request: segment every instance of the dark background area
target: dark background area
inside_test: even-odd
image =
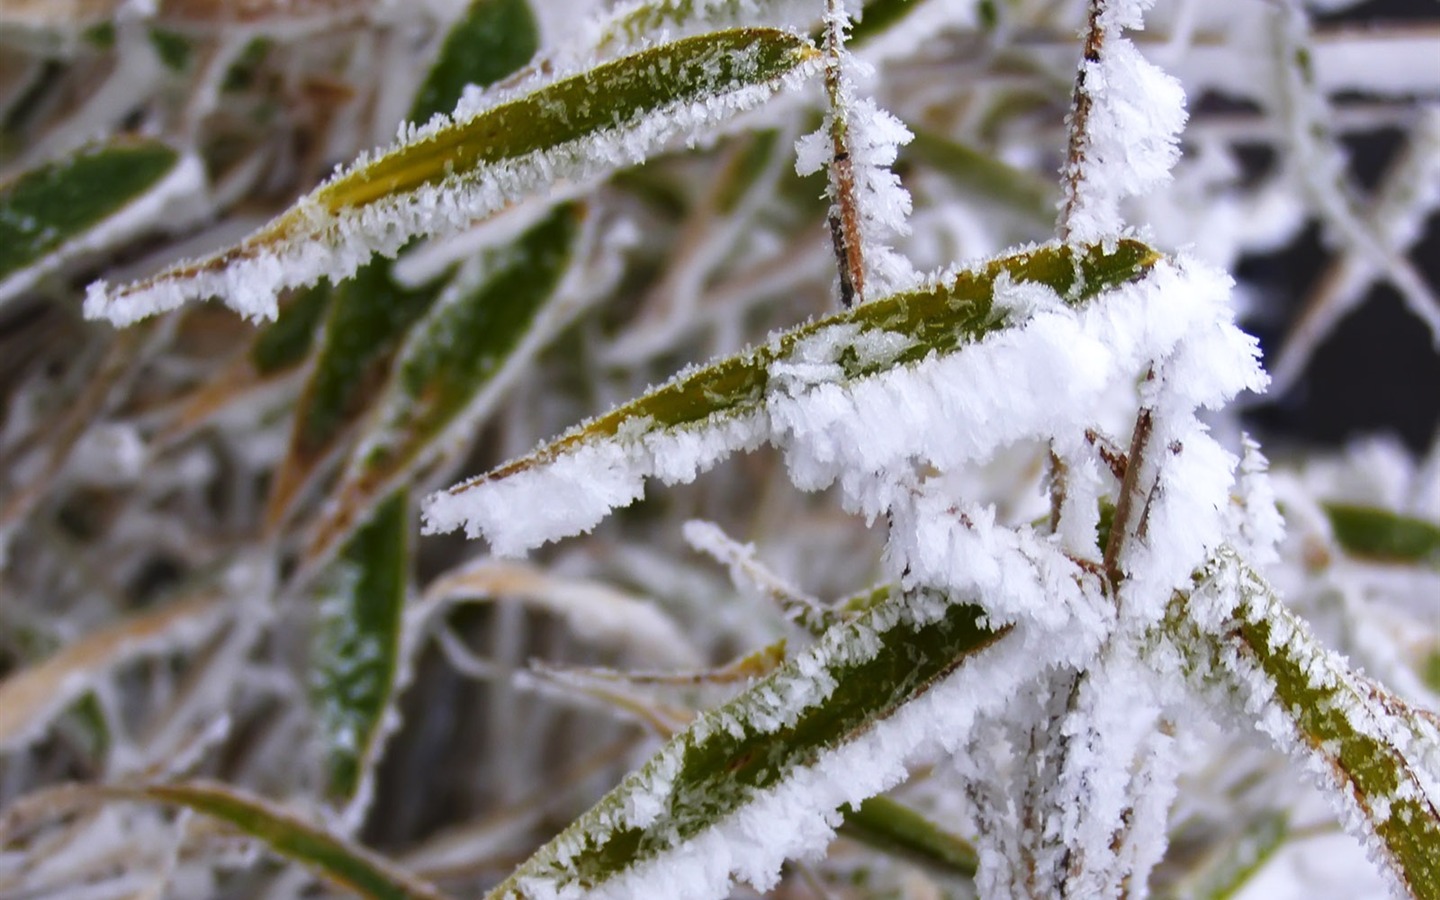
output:
[[[1387,284],[1378,283],[1370,288],[1364,302],[1343,319],[1316,351],[1305,374],[1290,391],[1254,408],[1249,417],[1252,427],[1271,438],[1335,445],[1362,435],[1392,432],[1418,453],[1430,447],[1440,421],[1440,359],[1427,326],[1405,309],[1397,292]],[[1246,326],[1259,337],[1267,359],[1274,360],[1290,320],[1298,313],[1331,257],[1319,227],[1312,224],[1282,253],[1243,260],[1235,275],[1263,294],[1266,304],[1283,312],[1267,321],[1249,321]],[[1440,3],[1433,0],[1375,0],[1317,19],[1329,27],[1426,22],[1440,28]],[[1405,135],[1397,128],[1344,136],[1354,182],[1370,190],[1403,146]],[[1430,216],[1423,237],[1408,255],[1435,291],[1440,294],[1440,215]]]

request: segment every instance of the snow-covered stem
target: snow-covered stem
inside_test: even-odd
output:
[[[826,0],[827,8],[824,23],[824,85],[829,104],[829,128],[831,139],[831,156],[828,168],[828,177],[833,203],[827,219],[838,266],[841,305],[847,308],[865,297],[866,283],[853,157],[850,146],[849,109],[854,99],[844,71],[844,44],[850,21],[842,0]]]

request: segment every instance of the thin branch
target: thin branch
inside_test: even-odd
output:
[[[1105,39],[1105,30],[1101,22],[1102,0],[1090,0],[1083,59],[1077,70],[1074,86],[1071,111],[1067,117],[1068,145],[1062,184],[1065,198],[1057,222],[1058,236],[1066,243],[1071,239],[1072,224],[1079,207],[1088,137],[1088,121],[1093,100],[1086,87],[1086,64],[1099,62]]]
[[[841,304],[848,308],[865,297],[865,276],[856,185],[850,145],[848,114],[850,99],[843,69],[844,42],[850,23],[842,0],[827,0],[824,42],[824,83],[830,106],[829,124],[832,146],[832,156],[829,168],[830,191],[832,202],[828,220],[839,272]]]

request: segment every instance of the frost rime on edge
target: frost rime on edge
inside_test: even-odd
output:
[[[103,280],[90,284],[84,306],[86,318],[104,318],[119,326],[177,308],[186,301],[218,297],[247,318],[274,318],[278,311],[277,294],[284,289],[305,286],[327,277],[333,284],[350,277],[375,254],[392,257],[413,237],[457,232],[561,180],[583,181],[644,160],[651,153],[679,138],[693,144],[718,122],[755,107],[780,90],[796,87],[813,73],[816,64],[805,60],[771,83],[745,86],[699,100],[674,104],[627,123],[499,163],[484,164],[470,173],[448,175],[437,183],[334,212],[325,211],[318,197],[324,186],[298,202],[285,217],[250,236],[232,252],[181,265],[129,288],[114,289]],[[439,116],[420,129],[404,125],[393,153],[444,128],[464,125]],[[335,184],[365,168],[379,157],[363,156],[349,168],[338,171],[326,184]],[[461,109],[466,119],[484,113],[462,100]],[[731,63],[743,71],[743,58]]]

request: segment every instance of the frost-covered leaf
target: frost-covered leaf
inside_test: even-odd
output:
[[[1246,715],[1255,714],[1260,728],[1301,760],[1318,783],[1327,788],[1346,828],[1366,841],[1374,857],[1384,861],[1397,884],[1414,897],[1440,898],[1440,734],[1435,717],[1421,713],[1352,669],[1344,658],[1320,645],[1300,618],[1283,604],[1260,575],[1232,555],[1223,554],[1190,601],[1203,611],[1215,602],[1236,604],[1210,629],[1214,648],[1207,654],[1242,700]]]
[[[410,512],[407,492],[400,491],[378,506],[372,518],[355,534],[320,583],[317,630],[312,661],[312,685],[323,743],[329,758],[329,796],[339,804],[363,808],[367,803],[368,779],[383,740],[401,672],[403,618],[409,574],[409,545]]]
[[[387,153],[362,157],[242,243],[203,260],[179,265],[143,282],[114,290],[102,282],[92,285],[86,301],[87,314],[125,324],[200,297],[218,296],[247,316],[274,316],[276,292],[327,277],[334,282],[349,277],[373,254],[393,255],[413,236],[456,231],[560,180],[592,177],[641,160],[676,137],[695,138],[696,130],[763,101],[788,82],[808,74],[817,52],[805,39],[774,29],[737,29],[700,35],[647,49],[526,91],[518,89],[477,110],[463,103],[452,119],[436,118],[424,127],[403,132],[399,144]]]
[[[814,646],[731,701],[705,714],[489,894],[489,898],[570,897],[719,897],[736,874],[765,890],[786,855],[822,846],[839,805],[859,802],[887,787],[885,780],[903,775],[902,760],[926,741],[924,724],[906,719],[906,707],[1007,632],[987,629],[981,608],[922,593],[896,596],[852,621],[835,626]]]
[[[920,289],[877,299],[785,332],[759,348],[682,373],[643,396],[579,426],[528,455],[428,499],[425,511],[428,530],[443,531],[466,525],[472,537],[484,532],[498,553],[508,554],[593,527],[610,509],[633,502],[643,490],[643,477],[657,476],[669,482],[686,481],[735,450],[756,446],[767,434],[761,421],[772,381],[816,379],[848,384],[923,360],[949,355],[1024,318],[1009,303],[994,303],[998,283],[1007,288],[1040,285],[1077,307],[1105,290],[1138,278],[1161,258],[1141,242],[1125,240],[1109,248],[1048,246],[998,259]],[[554,497],[551,488],[562,490],[565,504],[536,503],[535,497]]]
[[[410,121],[424,123],[437,113],[450,114],[468,85],[488,86],[510,75],[530,61],[539,46],[538,26],[528,0],[471,0],[466,11],[448,33],[437,59],[418,92],[410,112]]]
[[[1440,526],[1425,520],[1404,515],[1383,508],[1331,503],[1324,507],[1336,540],[1350,554],[1383,562],[1422,564],[1440,567]]]
[[[267,800],[215,782],[197,780],[183,783],[153,785],[137,788],[106,788],[112,795],[142,799],[181,806],[224,821],[260,841],[273,852],[307,866],[334,883],[373,900],[444,900],[436,889],[361,846],[298,818]]]
[[[585,209],[573,204],[562,205],[514,241],[486,253],[447,286],[424,319],[415,324],[394,365],[390,382],[375,406],[375,415],[349,462],[333,505],[311,539],[311,557],[336,542],[371,503],[461,430],[466,430],[495,403],[515,372],[554,330],[540,326],[574,260]]]
[[[203,178],[198,161],[161,142],[147,139],[115,139],[24,172],[0,187],[0,303],[32,287],[38,279],[78,255],[107,248],[154,225],[174,198],[197,190]]]
[[[313,475],[331,458],[378,397],[408,329],[423,317],[441,293],[443,283],[434,283],[411,289],[398,285],[391,275],[392,264],[387,260],[377,260],[361,268],[352,279],[335,288],[313,369],[295,410],[289,448],[272,485],[267,516],[270,528],[278,527]]]

